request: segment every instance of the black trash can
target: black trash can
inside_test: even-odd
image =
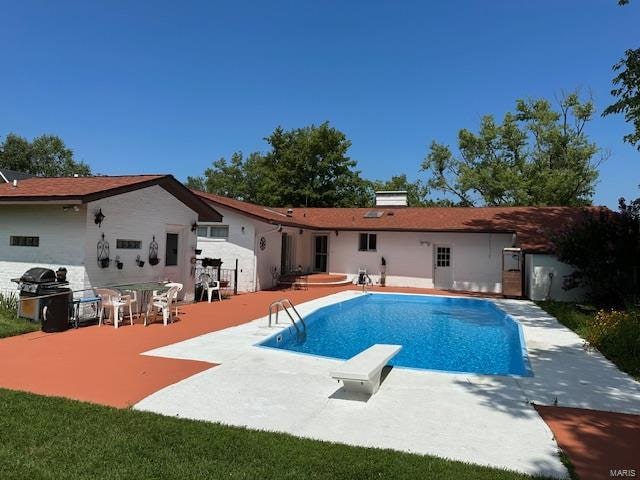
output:
[[[48,288],[41,291],[41,296],[52,295],[43,299],[43,305],[41,318],[42,320],[42,326],[41,328],[43,332],[61,332],[69,329],[70,310],[72,298],[72,290],[68,288]]]

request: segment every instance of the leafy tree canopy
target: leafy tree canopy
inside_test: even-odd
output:
[[[515,112],[507,112],[500,124],[490,114],[482,118],[478,134],[464,128],[458,132],[458,155],[454,155],[449,147],[433,141],[421,168],[431,174],[425,185],[429,190],[441,192],[456,199],[461,205],[472,206],[480,205],[499,206],[536,205],[584,205],[590,203],[598,175],[596,156],[599,152],[598,147],[588,139],[584,128],[592,118],[594,110],[593,102],[581,100],[577,92],[572,92],[559,100],[559,112],[553,109],[550,102],[544,99],[517,100]]]
[[[285,130],[279,127],[266,139],[271,148],[266,154],[252,153],[245,160],[241,153],[234,154],[230,161],[219,159],[205,172],[203,177],[190,177],[187,182],[190,187],[203,188],[209,192],[268,206],[290,206],[333,207],[366,205],[369,201],[368,183],[360,177],[360,172],[355,169],[357,163],[346,154],[351,144],[344,133],[332,127],[327,122],[317,126],[313,125],[299,129]]]
[[[90,166],[83,162],[74,160],[72,150],[66,147],[62,139],[54,135],[43,135],[35,138],[30,143],[26,138],[10,133],[0,145],[0,168],[9,169],[40,176],[71,176],[75,174],[82,175],[91,175]]]
[[[603,115],[618,114],[624,114],[625,121],[633,125],[634,130],[623,137],[624,141],[634,146],[640,151],[640,48],[636,49],[630,49],[625,52],[625,56],[617,63],[613,66],[613,70],[619,73],[613,78],[613,83],[616,87],[610,93],[617,98],[616,102],[609,106],[604,110]]]

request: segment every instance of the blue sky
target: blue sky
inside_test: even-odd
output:
[[[267,150],[263,140],[278,124],[288,129],[328,120],[352,140],[351,154],[366,178],[385,178],[404,172],[414,179],[432,139],[454,145],[459,128],[476,129],[482,115],[489,112],[501,117],[519,97],[550,97],[575,88],[591,94],[600,110],[610,103],[611,67],[627,48],[640,47],[640,0],[619,8],[614,0],[481,0],[452,2],[336,1],[126,2],[0,1],[2,16],[0,37],[0,137],[11,131],[30,138],[46,132],[60,135],[80,159],[89,163],[94,171],[107,174],[172,172],[179,180],[202,172],[213,160],[237,151]],[[629,129],[621,117],[598,118],[588,127],[591,138],[612,155],[602,166],[595,202],[615,207],[618,196],[637,197],[640,180],[640,154],[620,139]]]

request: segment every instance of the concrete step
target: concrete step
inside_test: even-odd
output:
[[[304,276],[291,276],[283,278],[279,281],[279,285],[285,286],[304,287],[314,288],[319,287],[332,287],[348,285],[352,283],[346,275],[328,274],[321,273],[317,274],[311,274]]]

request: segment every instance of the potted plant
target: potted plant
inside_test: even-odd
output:
[[[103,258],[99,260],[99,264],[101,268],[108,268],[110,263],[110,259],[107,257],[108,258]]]
[[[121,262],[119,256],[117,256],[115,260],[117,269],[122,270],[123,268],[123,262]]]
[[[140,257],[140,255],[139,254],[136,258],[136,263],[139,267],[143,267],[145,263],[145,261],[142,261]]]

